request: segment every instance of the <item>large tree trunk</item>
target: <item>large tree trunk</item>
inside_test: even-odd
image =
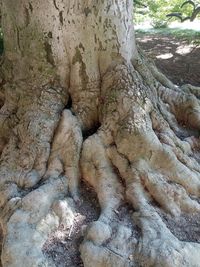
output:
[[[199,197],[200,193],[199,139],[198,132],[200,125],[199,89],[189,86],[179,88],[166,79],[136,46],[132,21],[132,0],[29,0],[2,0],[2,19],[5,51],[1,68],[0,103],[2,103],[0,118],[0,148],[1,158],[0,181],[0,218],[4,236],[1,260],[4,267],[54,266],[54,262],[47,259],[43,251],[44,245],[50,234],[61,224],[68,228],[73,227],[73,207],[78,207],[82,200],[79,194],[79,182],[80,178],[88,182],[97,194],[101,210],[98,221],[92,223],[83,231],[84,239],[80,247],[81,257],[85,267],[121,266],[164,267],[186,266],[191,267],[200,266],[200,244],[182,241],[167,227],[165,217],[169,219],[191,213],[193,219],[200,211]],[[128,201],[133,215],[121,212],[122,207]]]

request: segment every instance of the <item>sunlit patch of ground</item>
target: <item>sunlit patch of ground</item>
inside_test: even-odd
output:
[[[171,79],[174,83],[179,85],[181,84],[188,83],[199,86],[200,84],[200,75],[199,71],[200,67],[200,31],[196,32],[192,30],[170,29],[158,29],[160,30],[144,31],[137,31],[136,37],[140,45],[147,54],[153,59],[160,70]]]
[[[200,20],[196,19],[197,20],[192,21],[194,22],[186,21],[182,23],[178,22],[172,22],[169,26],[169,28],[176,28],[190,30],[199,31],[200,33]]]
[[[139,33],[137,35],[137,39],[140,45],[147,54],[153,59],[160,70],[176,84],[180,85],[181,84],[188,83],[199,86],[200,84],[200,45],[196,44],[192,44],[184,39],[174,37],[170,35],[165,36],[158,34],[149,34]]]
[[[165,54],[157,55],[156,58],[161,59],[168,59],[173,57],[173,54],[171,53],[167,53]]]

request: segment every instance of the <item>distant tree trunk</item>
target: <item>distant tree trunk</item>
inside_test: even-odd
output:
[[[80,177],[90,183],[96,192],[101,209],[101,216],[85,232],[84,240],[80,247],[82,259],[86,267],[120,266],[165,267],[185,266],[190,267],[200,266],[200,245],[196,243],[182,242],[172,234],[160,217],[157,206],[165,212],[177,217],[182,213],[195,213],[200,211],[200,205],[197,200],[200,194],[199,138],[198,133],[200,126],[199,89],[188,85],[180,88],[172,84],[136,46],[132,18],[132,0],[29,0],[2,0],[2,19],[5,51],[1,68],[0,103],[3,103],[0,114],[0,148],[1,158],[0,181],[0,216],[4,237],[1,260],[3,267],[55,266],[45,256],[41,250],[49,234],[61,223],[65,225],[69,223],[67,215],[69,195],[78,206],[80,200],[78,188]],[[116,219],[117,210],[127,200],[134,209],[132,225],[119,224]],[[141,235],[133,237],[133,225],[139,225]]]

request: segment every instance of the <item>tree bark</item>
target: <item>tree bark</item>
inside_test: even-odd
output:
[[[79,183],[81,178],[94,187],[101,209],[100,219],[88,226],[84,233],[84,240],[80,246],[81,256],[85,267],[119,266],[168,267],[193,267],[200,266],[200,247],[199,243],[181,241],[173,234],[162,219],[161,214],[171,214],[172,218],[191,213],[193,217],[200,212],[199,196],[200,192],[199,138],[200,119],[199,88],[188,85],[181,88],[171,83],[155,66],[136,45],[132,17],[133,11],[132,0],[67,0],[33,0],[2,0],[1,6],[5,48],[1,70],[0,101],[2,105],[0,115],[0,149],[1,157],[0,180],[0,219],[4,237],[1,258],[3,267],[56,266],[43,254],[43,247],[49,235],[61,224],[69,228],[73,226],[73,206],[80,206]],[[119,218],[120,207],[127,202],[131,205],[133,213],[129,223]],[[128,218],[129,214],[124,214],[124,218]],[[139,226],[136,236],[135,228]]]

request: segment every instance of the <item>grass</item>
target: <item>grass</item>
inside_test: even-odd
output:
[[[175,37],[181,39],[187,40],[188,42],[193,43],[200,44],[200,31],[198,31],[190,29],[171,28],[163,28],[157,29],[151,28],[153,29],[140,29],[136,30],[136,34],[144,34],[169,36]]]

